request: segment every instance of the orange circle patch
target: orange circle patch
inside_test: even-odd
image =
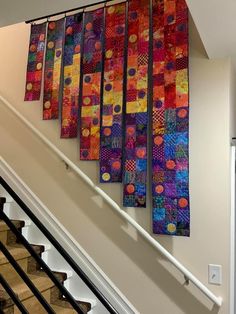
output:
[[[135,132],[134,127],[128,127],[126,132],[128,132],[126,133],[130,136],[134,135]]]
[[[33,52],[37,51],[36,50],[36,45],[32,44],[30,47],[30,51]]]
[[[73,33],[73,29],[70,25],[66,30],[66,34],[69,35],[71,35]]]
[[[166,162],[166,167],[171,170],[173,170],[174,169],[176,165],[174,161],[172,160],[170,160]]]
[[[111,129],[109,128],[105,128],[103,132],[105,136],[110,136],[111,134]]]
[[[56,25],[55,22],[50,22],[49,25],[49,29],[53,30],[54,29]]]
[[[116,170],[119,170],[121,167],[121,162],[119,161],[114,161],[112,164],[112,168]]]
[[[136,156],[139,158],[144,158],[146,155],[146,149],[144,148],[138,148],[136,151]]]
[[[76,52],[74,53],[79,53],[81,48],[79,44],[77,46],[76,44],[74,51]]]
[[[134,185],[133,184],[129,184],[128,186],[127,184],[126,191],[130,194],[134,193],[135,189]]]
[[[178,111],[178,117],[183,118],[185,118],[187,115],[187,110],[186,109],[182,109]]]
[[[154,143],[158,146],[160,146],[163,142],[163,137],[161,136],[156,136],[154,139]]]
[[[86,26],[86,30],[89,31],[91,30],[93,26],[92,23],[87,23]]]
[[[98,40],[95,44],[95,48],[96,50],[100,50],[101,48],[101,42],[99,41]]]
[[[165,188],[161,185],[157,185],[155,189],[156,193],[160,194],[163,193],[164,189]]]
[[[188,205],[188,200],[185,198],[180,198],[178,202],[180,207],[183,208],[187,207]]]

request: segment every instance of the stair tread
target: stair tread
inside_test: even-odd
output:
[[[57,314],[74,314],[74,313],[76,314],[77,312],[75,310],[67,308],[64,308],[60,306],[55,305],[51,305],[51,306]]]
[[[33,283],[41,293],[49,289],[54,286],[54,284],[49,278],[41,276],[32,275],[28,275],[28,276],[31,280]],[[33,296],[33,294],[32,292],[27,285],[23,282],[22,283],[18,283],[14,285],[10,286],[13,290],[18,296],[20,300],[25,300]]]
[[[15,259],[15,260],[19,260],[30,256],[30,254],[27,249],[26,249],[22,246],[6,246],[9,251],[11,254]],[[8,263],[8,261],[4,254],[1,251],[0,253],[0,265]]]

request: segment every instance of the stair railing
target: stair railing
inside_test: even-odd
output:
[[[117,310],[113,306],[107,299],[103,294],[94,284],[75,261],[71,257],[54,237],[48,230],[32,212],[26,204],[22,200],[13,190],[4,179],[0,175],[0,184],[8,193],[20,207],[24,213],[25,213],[44,235],[49,241],[65,260],[72,268],[75,272],[83,281],[87,286],[94,294],[107,310],[112,314],[118,314]],[[53,282],[55,284],[62,294],[77,312],[77,313],[84,314],[84,310],[76,301],[73,297],[50,269],[47,265],[42,259],[35,251],[26,239],[20,232],[3,211],[4,198],[0,198],[0,218],[7,224],[10,229],[16,236],[20,243],[22,243],[32,256]],[[0,251],[1,249],[1,243],[0,245]]]
[[[4,254],[8,261],[19,275],[32,292],[33,294],[38,300],[44,308],[49,314],[55,314],[55,312],[37,288],[33,283],[26,273],[24,271],[19,265],[9,251],[5,245],[0,241],[0,251]],[[1,199],[0,199],[1,202],[3,200]]]
[[[11,298],[14,304],[15,304],[22,314],[29,314],[25,307],[18,297],[11,288],[10,286],[3,276],[0,273],[0,283],[5,290]],[[1,312],[1,307],[0,310]]]
[[[222,304],[222,297],[218,297],[214,294],[195,276],[180,262],[171,254],[156,240],[134,219],[127,213],[106,193],[93,182],[88,176],[59,149],[49,140],[31,123],[12,105],[7,101],[4,97],[0,96],[0,101],[16,116],[36,135],[40,138],[42,142],[48,146],[66,165],[68,167],[74,171],[78,176],[84,180],[84,182],[100,195],[111,207],[114,210],[131,225],[137,230],[142,237],[146,240],[161,254],[173,265],[184,275],[186,282],[191,282],[205,295],[215,304],[220,308]]]

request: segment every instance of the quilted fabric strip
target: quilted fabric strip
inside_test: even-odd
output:
[[[149,0],[143,0],[137,1],[135,0],[129,1],[128,24],[128,49],[127,72],[126,112],[125,113],[125,151],[124,188],[124,198],[123,202],[125,207],[146,207],[146,192],[147,170],[147,137],[148,115],[148,73],[149,51]]]
[[[41,24],[31,25],[30,42],[29,46],[28,59],[27,68],[26,81],[25,96],[24,101],[30,101],[39,100],[41,92],[41,86],[43,66],[44,56],[45,41],[46,29],[46,22]]]
[[[84,37],[83,60],[83,85],[82,96],[81,113],[80,156],[80,160],[98,160],[100,152],[100,126],[101,94],[101,84],[102,62],[102,36],[103,32],[104,8],[85,13],[85,28]]]
[[[106,10],[105,49],[104,74],[104,85],[103,94],[102,117],[101,136],[100,157],[100,182],[122,182],[122,160],[123,128],[123,103],[124,99],[123,92],[124,61],[125,41],[125,32],[126,4],[122,3],[105,8]]]
[[[45,61],[44,80],[44,88],[43,111],[43,120],[58,119],[59,115],[59,108],[60,88],[61,72],[62,56],[64,32],[64,18],[59,20],[49,22],[48,26],[47,37],[47,45]]]
[[[153,106],[152,117],[153,121],[152,148],[152,183],[153,205],[153,232],[159,234],[165,234],[189,236],[189,224],[190,220],[189,203],[189,173],[188,169],[189,165],[189,154],[188,150],[189,136],[188,130],[189,124],[188,69],[188,10],[184,0],[153,0]]]
[[[78,116],[79,108],[79,94],[80,76],[81,54],[82,27],[83,23],[83,15],[84,14],[80,13],[72,16],[68,16],[66,19],[65,32],[65,40],[63,62],[64,67],[63,88],[62,118],[61,133],[61,138],[70,138],[77,137]]]

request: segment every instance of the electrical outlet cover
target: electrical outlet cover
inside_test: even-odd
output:
[[[208,267],[208,282],[211,284],[217,285],[221,285],[222,283],[222,267],[221,265],[209,264]]]

